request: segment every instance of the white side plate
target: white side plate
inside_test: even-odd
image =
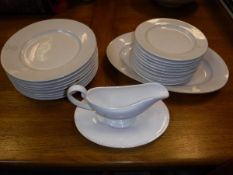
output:
[[[221,88],[225,85],[228,80],[229,74],[228,68],[223,60],[216,52],[209,48],[206,53],[196,72],[193,76],[189,83],[183,85],[171,86],[166,86],[169,91],[181,93],[199,94],[203,93],[207,93],[215,91]],[[117,37],[108,45],[107,50],[107,55],[110,62],[114,67],[127,76],[142,83],[145,83],[149,81],[141,77],[130,68],[129,60],[130,56],[130,53],[132,49],[132,45],[133,32],[130,32]]]
[[[190,24],[180,20],[165,18],[157,18],[146,21],[142,23],[136,28],[135,33],[135,41],[148,52],[159,57],[170,60],[183,61],[192,60],[197,58],[203,55],[206,51],[208,47],[208,43],[206,38],[204,34],[198,29]]]

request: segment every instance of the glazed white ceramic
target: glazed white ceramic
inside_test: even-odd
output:
[[[13,84],[16,89],[25,96],[38,100],[54,100],[66,97],[66,91],[70,84],[68,85],[64,88],[58,88],[58,90],[54,90],[54,89],[50,91],[48,89],[50,88],[44,88],[44,89],[40,91],[32,89],[26,89],[23,87],[14,82]],[[84,86],[87,86],[92,80],[95,77],[97,70],[98,67],[95,67],[89,74],[83,77],[79,80],[76,81],[72,84],[70,85],[77,84]]]
[[[185,70],[189,68],[189,67],[193,67],[199,63],[200,59],[196,59],[188,62],[183,61],[183,62],[180,61],[178,65],[177,62],[173,61],[167,61],[163,59],[159,59],[154,56],[149,55],[148,53],[144,53],[144,51],[140,49],[142,48],[137,48],[134,50],[134,54],[135,54],[142,59],[142,61],[154,64],[157,64],[158,67],[173,69],[176,69],[178,67],[179,69],[183,69]]]
[[[8,77],[16,89],[22,94],[33,99],[44,100],[53,100],[65,97],[66,95],[66,91],[72,84],[79,84],[85,87],[94,77],[98,68],[98,50],[95,36],[91,29],[86,25],[76,21],[63,19],[54,19],[37,22],[22,29],[13,35],[5,44],[2,50],[1,57],[1,62],[3,67],[6,72]]]
[[[16,32],[5,44],[1,53],[1,62],[4,69],[10,75],[22,80],[29,81],[47,81],[63,77],[72,73],[83,66],[94,53],[97,45],[95,36],[92,30],[87,26],[77,21],[65,19],[51,19],[34,23]]]
[[[181,85],[171,86],[166,86],[168,90],[173,92],[182,93],[196,94],[209,93],[220,89],[228,82],[229,72],[227,66],[223,60],[216,52],[209,48],[204,55],[196,72],[192,77],[189,83]],[[118,70],[125,75],[139,82],[145,83],[149,81],[138,75],[131,67],[129,61],[130,56],[132,48],[132,44],[134,35],[133,32],[131,32],[119,36],[112,41],[110,43],[107,48],[107,56],[111,64]]]
[[[156,102],[163,99],[168,97],[169,94],[166,88],[160,84],[156,83],[148,83],[144,84],[126,86],[104,87],[100,87],[89,89],[88,91],[83,87],[79,85],[74,85],[69,88],[67,92],[68,99],[74,104],[78,107],[88,110],[92,110],[96,112],[99,116],[99,121],[100,121],[114,127],[120,128],[124,128],[132,125],[136,119],[137,116],[148,108]],[[77,92],[81,92],[82,96],[87,103],[78,100],[71,95]]]
[[[12,83],[16,83],[28,89],[30,89],[36,91],[44,90],[51,91],[58,90],[62,88],[65,88],[75,82],[78,81],[83,78],[88,76],[98,68],[98,59],[96,58],[89,63],[90,64],[84,67],[86,68],[81,71],[76,72],[76,73],[69,76],[65,77],[61,79],[57,79],[57,81],[41,82],[31,82],[23,81],[11,76],[8,73],[8,76]]]
[[[90,62],[81,70],[76,72],[76,73],[70,75],[63,78],[58,79],[44,82],[37,82],[23,81],[16,78],[8,74],[8,77],[14,86],[19,92],[28,97],[39,100],[53,100],[61,98],[66,97],[66,91],[71,85],[75,84],[79,84],[83,86],[85,86],[91,82],[95,75],[98,69],[98,53],[96,56],[92,58]]]
[[[132,46],[131,59],[131,66],[137,74],[150,81],[160,83],[164,85],[178,85],[187,83],[191,78],[193,74],[196,70],[202,58],[208,47],[208,43],[206,38],[203,33],[193,26],[185,22],[173,19],[163,18],[158,18],[143,22],[137,27],[134,34],[134,38]]]
[[[152,19],[144,22],[138,25],[135,31],[135,41],[144,49],[151,54],[167,60],[186,61],[195,59],[203,55],[206,51],[208,47],[208,43],[206,38],[204,34],[198,29],[190,24],[180,20],[165,18],[155,18],[157,19]]]
[[[98,66],[98,50],[96,47],[96,50],[91,58],[81,67],[72,73],[64,76],[60,78],[50,80],[46,81],[27,81],[20,79],[17,78],[8,74],[10,76],[15,80],[29,86],[31,85],[34,86],[51,86],[49,85],[54,86],[54,84],[62,83],[63,82],[69,80],[77,79],[81,77],[86,74],[86,72],[90,71],[92,66]]]
[[[114,148],[129,148],[141,146],[149,143],[159,138],[166,130],[168,126],[169,122],[169,112],[167,107],[162,101],[158,101],[158,102],[154,104],[149,108],[138,116],[134,124],[130,127],[122,129],[111,127],[108,125],[100,123],[96,117],[98,115],[93,111],[87,110],[77,107],[74,116],[75,124],[78,130],[84,137],[93,142],[99,145]]]

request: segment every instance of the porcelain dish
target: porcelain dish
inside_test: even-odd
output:
[[[135,31],[135,37],[134,39],[138,45],[145,49],[145,50],[151,54],[167,60],[180,61],[186,61],[195,59],[203,55],[206,51],[208,47],[208,42],[204,34],[198,29],[192,25],[183,21],[178,20],[174,19],[164,18],[157,18],[155,19],[148,20],[138,25]]]
[[[202,60],[196,71],[193,75],[189,82],[181,85],[175,85],[171,86],[165,85],[169,91],[173,92],[182,93],[199,94],[212,92],[220,89],[226,84],[228,80],[229,74],[228,68],[223,60],[216,52],[209,48],[203,56]],[[150,81],[144,78],[134,71],[130,64],[130,56],[132,49],[132,45],[134,34],[133,32],[130,32],[117,37],[108,45],[107,50],[107,56],[111,64],[118,70],[122,73],[131,78],[140,82],[145,83]]]
[[[125,128],[131,126],[135,121],[137,116],[148,109],[152,105],[158,101],[167,98],[169,94],[166,88],[160,84],[156,83],[145,83],[145,84],[122,86],[98,87],[87,90],[82,86],[78,85],[74,85],[69,88],[67,92],[67,96],[70,101],[76,106],[87,110],[94,111],[97,113],[101,122],[116,128]],[[84,98],[85,102],[84,102],[77,99],[72,95],[77,92],[80,92],[82,97]]]
[[[189,81],[199,65],[208,47],[208,43],[206,37],[202,32],[192,25],[182,21],[174,19],[162,18],[158,18],[154,19],[148,20],[138,25],[135,31],[132,43],[132,50],[130,56],[130,64],[134,71],[146,80],[160,83],[164,85],[176,85],[185,84]]]
[[[95,36],[92,30],[87,26],[77,21],[65,19],[51,19],[34,23],[21,29],[8,39],[3,48],[1,54],[1,63],[9,79],[17,90],[22,94],[30,98],[41,100],[53,100],[66,97],[66,91],[72,84],[78,84],[85,86],[91,82],[95,75],[98,69],[98,50]]]
[[[76,108],[74,117],[75,125],[78,130],[84,137],[93,142],[99,145],[114,148],[131,148],[141,146],[149,143],[159,138],[166,130],[168,126],[170,118],[168,109],[165,104],[161,101],[159,101],[151,106],[151,107],[139,115],[137,119],[133,125],[129,127],[123,129],[115,128],[105,124],[100,123],[98,119],[98,115],[93,111],[88,110],[80,108]]]
[[[96,49],[96,39],[92,30],[87,26],[77,21],[65,19],[50,19],[31,24],[20,30],[8,39],[3,48],[1,54],[1,63],[5,71],[12,76],[25,81],[47,81],[56,79],[70,74],[74,72],[84,65],[94,53]]]

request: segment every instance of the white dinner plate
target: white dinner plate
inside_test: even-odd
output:
[[[143,71],[137,67],[140,66],[134,63],[136,62],[132,62],[130,59],[130,64],[129,64],[134,70],[138,75],[144,79],[149,82],[157,82],[163,84],[165,86],[171,85],[175,85],[187,83],[187,81],[189,81],[191,77],[191,74],[190,76],[186,76],[179,78],[171,78],[167,77],[167,78],[159,76],[154,75],[146,71]]]
[[[155,55],[161,58],[168,59],[166,60],[186,61],[195,59],[203,55],[206,51],[208,47],[208,43],[206,38],[204,34],[200,30],[188,23],[178,20],[174,19],[162,18],[155,18],[157,19],[152,19],[144,22],[137,26],[135,33],[135,41],[145,50],[150,54]]]
[[[25,96],[26,96],[33,99],[42,100],[54,100],[66,97],[66,89],[62,89],[58,92],[52,92],[48,93],[44,92],[43,93],[31,92],[22,88],[16,84],[13,84],[18,91]],[[85,77],[72,84],[78,84],[84,86],[84,87],[88,85],[93,79],[94,78],[98,68],[97,66],[95,69],[93,69],[91,74],[86,77]],[[68,89],[68,86],[67,87]]]
[[[1,62],[4,69],[7,73],[16,78],[27,81],[47,81],[60,78],[70,74],[82,67],[92,56],[96,48],[96,39],[92,30],[87,26],[77,21],[65,19],[51,19],[34,23],[16,32],[5,44],[1,53]]]
[[[199,64],[197,63],[200,61],[201,57],[195,58],[197,59],[177,61],[175,60],[169,60],[159,57],[155,55],[153,55],[147,52],[142,48],[138,46],[138,43],[137,45],[135,39],[134,41],[134,45],[133,43],[134,51],[134,52],[146,58],[146,60],[150,61],[153,64],[168,65],[172,67],[177,67],[182,68],[184,66],[188,66],[193,65],[193,63]]]
[[[221,88],[226,84],[228,80],[229,74],[228,68],[223,60],[216,52],[209,48],[206,53],[198,68],[196,73],[193,76],[189,83],[183,85],[171,86],[166,86],[169,91],[181,93],[199,94],[203,93],[207,93],[215,91]],[[114,67],[127,76],[142,83],[145,83],[149,81],[141,77],[136,73],[134,71],[130,66],[129,61],[130,53],[132,49],[132,44],[133,32],[130,32],[117,37],[108,45],[107,50],[107,55],[110,62]]]
[[[133,52],[137,58],[143,60],[141,61],[149,63],[152,66],[165,68],[174,69],[187,70],[198,65],[201,59],[201,57],[198,58],[200,59],[195,59],[197,60],[191,62],[187,64],[183,64],[182,62],[177,62],[172,64],[169,62],[167,62],[156,60],[152,58],[148,55],[143,55],[143,53],[139,50],[133,50]]]
[[[149,71],[150,72],[158,76],[165,77],[170,77],[172,78],[177,77],[181,77],[189,75],[194,73],[194,70],[195,72],[198,65],[197,64],[196,68],[191,68],[188,70],[183,70],[183,71],[177,68],[176,70],[174,69],[169,69],[169,67],[164,67],[164,68],[157,66],[156,67],[151,64],[148,63],[140,59],[136,59],[131,56],[134,56],[134,54],[132,51],[130,60],[139,65],[140,68],[141,66],[141,70]]]
[[[75,124],[79,132],[85,137],[89,140],[99,145],[115,148],[130,148],[139,146],[144,145],[153,141],[163,134],[167,128],[169,123],[169,113],[168,109],[165,104],[161,100],[153,105],[147,110],[138,116],[136,122],[131,126],[127,128],[119,129],[121,128],[115,128],[98,122],[96,118],[96,112],[78,108],[76,108],[74,116]]]
[[[26,88],[26,89],[30,89],[36,91],[41,90],[45,90],[47,89],[48,91],[51,90],[53,91],[57,89],[58,90],[68,86],[73,83],[81,79],[89,74],[98,67],[98,58],[96,58],[89,63],[82,72],[78,72],[74,74],[71,76],[64,78],[61,81],[59,78],[59,81],[52,81],[49,83],[42,83],[36,82],[38,83],[33,82],[33,83],[22,81],[13,77],[8,74],[8,78],[10,79],[13,84],[15,83],[20,85]]]
[[[6,74],[13,79],[15,81],[20,82],[25,85],[28,86],[38,87],[41,86],[54,86],[54,84],[62,84],[68,80],[69,81],[73,81],[71,80],[77,79],[81,77],[87,73],[85,72],[91,71],[91,67],[95,66],[96,64],[98,67],[98,50],[97,48],[94,54],[83,66],[72,73],[68,75],[64,76],[60,78],[47,81],[27,81],[20,79],[14,77],[9,74]]]

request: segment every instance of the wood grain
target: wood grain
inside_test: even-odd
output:
[[[99,52],[99,69],[94,79],[87,87],[133,84],[138,83],[117,71],[109,62],[105,54],[106,48],[110,41],[119,35],[132,31],[142,22],[149,19],[162,17],[179,19],[188,22],[202,30],[208,38],[209,46],[222,56],[229,68],[230,74],[229,81],[224,88],[214,93],[199,95],[190,95],[171,93],[169,98],[165,101],[170,111],[171,119],[168,129],[159,139],[147,145],[131,149],[115,149],[99,146],[86,139],[75,129],[73,115],[75,107],[66,99],[51,101],[37,101],[23,96],[16,91],[7,78],[1,66],[0,69],[0,165],[17,166],[50,166],[106,168],[133,168],[137,167],[148,168],[162,166],[176,166],[195,165],[199,166],[212,165],[220,165],[229,160],[233,160],[233,116],[232,112],[233,102],[233,80],[231,76],[233,64],[232,52],[233,48],[233,21],[217,0],[198,0],[194,3],[175,9],[162,7],[150,0],[123,0],[119,1],[97,0],[89,3],[79,4],[56,15],[0,15],[0,49],[10,36],[25,26],[37,21],[53,18],[68,18],[82,22],[91,27],[96,34]]]

